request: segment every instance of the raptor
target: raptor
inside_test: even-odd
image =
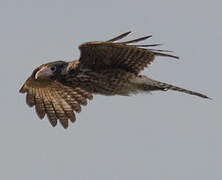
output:
[[[107,41],[96,41],[84,43],[79,46],[81,54],[79,59],[70,62],[60,61],[51,62],[42,65],[35,69],[31,75],[26,81],[20,90],[21,93],[26,93],[26,103],[31,107],[35,106],[35,110],[40,119],[43,119],[46,114],[50,122],[53,127],[57,125],[57,121],[59,120],[63,127],[67,129],[69,120],[74,123],[76,119],[75,112],[79,113],[81,110],[81,106],[87,104],[87,100],[91,100],[93,98],[93,94],[112,95],[122,95],[126,96],[132,94],[143,92],[147,92],[159,90],[162,91],[171,90],[178,91],[203,98],[209,98],[206,95],[152,79],[139,73],[152,62],[156,56],[163,56],[178,59],[178,57],[170,54],[168,51],[153,49],[151,48],[161,44],[145,44],[139,45],[136,43],[152,37],[151,36],[147,36],[132,40],[119,42],[119,40],[131,33],[127,32]]]

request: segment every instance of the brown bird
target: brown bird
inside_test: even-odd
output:
[[[69,118],[73,123],[76,119],[73,111],[80,113],[81,109],[81,105],[86,105],[88,98],[90,101],[93,97],[92,94],[113,95],[127,95],[142,92],[148,92],[156,90],[166,91],[167,90],[174,90],[197,96],[204,98],[208,98],[206,95],[196,92],[188,90],[169,84],[153,80],[144,75],[140,75],[140,72],[152,62],[156,56],[164,56],[178,59],[178,57],[166,53],[167,51],[150,49],[150,47],[161,45],[160,44],[138,45],[131,45],[131,43],[139,42],[151,37],[152,36],[148,36],[124,42],[115,42],[129,35],[130,31],[121,35],[104,42],[102,41],[89,42],[81,44],[79,47],[81,54],[79,59],[71,62],[57,61],[44,64],[35,69],[30,77],[26,81],[20,90],[21,93],[27,93],[26,98],[26,103],[31,107],[35,106],[35,109],[40,119],[43,119],[46,113],[52,126],[56,126],[58,119],[64,128],[67,128]]]

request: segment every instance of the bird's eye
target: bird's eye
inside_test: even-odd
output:
[[[50,69],[53,71],[57,70],[56,69],[56,66],[52,66]]]

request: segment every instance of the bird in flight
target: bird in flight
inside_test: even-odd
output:
[[[76,119],[74,111],[78,113],[81,111],[81,105],[86,105],[88,100],[93,98],[92,94],[113,95],[128,95],[143,92],[148,92],[158,90],[162,91],[171,90],[178,91],[203,98],[210,98],[203,94],[151,79],[148,77],[139,73],[154,60],[155,56],[163,56],[178,59],[178,57],[167,53],[170,51],[156,50],[151,48],[161,44],[153,44],[143,45],[132,44],[152,37],[148,36],[128,41],[119,42],[117,41],[127,36],[131,32],[127,32],[120,35],[107,41],[96,41],[83,43],[79,47],[81,54],[79,59],[70,62],[60,61],[51,62],[42,65],[35,69],[20,90],[20,93],[26,93],[26,103],[31,107],[35,106],[35,110],[40,119],[43,119],[46,114],[50,122],[53,127],[57,125],[57,120],[59,120],[63,127],[67,129],[69,120],[73,123]]]

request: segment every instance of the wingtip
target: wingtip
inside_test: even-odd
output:
[[[205,99],[213,100],[213,98],[206,96]]]
[[[68,129],[68,125],[63,125],[62,123],[62,126],[64,129]]]
[[[131,32],[132,34],[132,31],[128,31],[120,35],[119,36],[119,37],[123,37],[128,36]]]
[[[53,121],[49,119],[49,115],[48,117],[49,121],[52,127],[55,128],[57,125],[57,120]]]
[[[133,32],[130,30],[124,34],[128,34],[127,35]]]
[[[132,31],[128,31],[124,33],[119,36],[125,37],[129,35],[131,32],[132,34]]]
[[[39,119],[42,119],[40,120],[44,119],[45,115],[45,113],[39,112],[36,110],[36,114],[38,115]]]
[[[20,88],[19,93],[25,93],[26,91],[25,85],[24,85]]]
[[[176,59],[180,59],[180,57],[176,56],[172,56]]]
[[[154,52],[153,50],[154,55],[159,56],[163,56],[170,57],[175,59],[179,59],[179,57],[177,56],[172,55],[158,52]]]
[[[107,42],[112,42],[117,41],[125,37],[131,33],[131,31],[129,31],[127,32],[122,34],[118,36],[108,40]]]
[[[121,43],[125,44],[136,43],[140,41],[143,41],[147,39],[152,37],[152,35],[147,35],[149,36],[146,36],[139,38],[127,41],[121,42]]]
[[[141,47],[150,47],[161,46],[165,44],[159,43],[155,44],[146,44],[136,45],[134,46]]]

